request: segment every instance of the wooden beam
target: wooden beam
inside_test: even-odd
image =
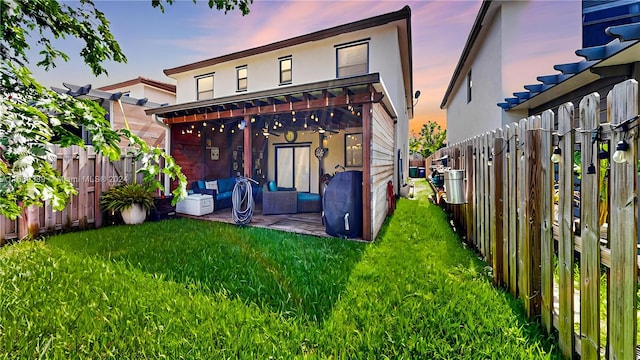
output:
[[[243,108],[243,110],[226,108],[213,113],[195,114],[172,117],[164,120],[165,124],[173,124],[230,118],[240,116],[249,115],[269,115],[282,113],[286,113],[290,111],[307,111],[320,110],[329,107],[340,107],[348,105],[361,105],[373,102],[380,102],[384,96],[382,93],[377,92],[372,94],[368,93],[364,93],[343,97],[323,98],[311,99],[307,102],[296,102],[277,104],[275,103],[262,106]]]
[[[244,118],[245,123],[244,132],[244,176],[248,178],[252,178],[252,170],[253,166],[252,153],[252,138],[253,140],[252,131],[252,125],[250,120],[251,116],[247,115]]]

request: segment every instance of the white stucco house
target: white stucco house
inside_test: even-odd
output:
[[[408,174],[408,122],[413,116],[412,48],[411,43],[411,11],[408,5],[400,10],[249,49],[167,69],[164,74],[176,80],[176,104],[145,111],[171,127],[171,153],[182,168],[189,181],[244,175],[260,182],[277,181],[279,186],[293,186],[300,192],[319,195],[322,191],[321,180],[323,174],[333,174],[340,167],[363,172],[362,194],[363,240],[374,240],[387,214],[387,188],[389,181],[397,195]]]
[[[512,96],[512,92],[525,81],[527,77],[523,78],[531,69],[526,66],[526,53],[522,51],[523,47],[513,45],[535,43],[544,47],[543,42],[536,40],[536,29],[544,27],[552,21],[566,21],[570,30],[578,33],[580,29],[579,2],[565,3],[575,7],[574,11],[555,11],[559,3],[550,1],[498,1],[484,0],[480,8],[440,105],[447,113],[447,144],[453,144],[496,129],[527,116],[527,112],[515,110],[504,112],[497,104]],[[536,74],[530,74],[533,79]]]
[[[137,78],[93,89],[90,84],[82,86],[64,83],[64,88],[51,88],[55,91],[82,98],[88,98],[99,102],[106,111],[112,127],[116,129],[124,128],[128,125],[130,130],[147,142],[149,145],[165,149],[169,147],[168,127],[144,112],[146,109],[153,108],[175,103],[175,85],[142,77]],[[86,142],[91,142],[86,132],[82,129],[82,135]]]

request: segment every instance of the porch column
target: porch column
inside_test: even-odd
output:
[[[371,159],[372,119],[372,103],[364,103],[362,107],[362,119],[363,141],[363,149],[362,153],[363,159],[363,194],[362,198],[363,216],[363,240],[372,241],[372,217],[371,194]]]
[[[252,125],[250,121],[250,116],[244,116],[245,127],[244,128],[244,176],[248,178],[252,178],[252,166],[253,168],[252,159]]]

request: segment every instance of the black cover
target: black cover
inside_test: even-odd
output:
[[[326,233],[332,236],[354,238],[362,235],[363,220],[362,205],[362,185],[363,175],[362,171],[344,171],[336,174],[329,183],[325,191],[323,198],[323,217]]]

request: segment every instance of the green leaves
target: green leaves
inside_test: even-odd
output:
[[[423,124],[418,137],[414,132],[409,139],[409,147],[410,153],[417,153],[426,158],[439,149],[443,147],[446,139],[446,130],[441,130],[441,126],[434,122],[428,122]]]

